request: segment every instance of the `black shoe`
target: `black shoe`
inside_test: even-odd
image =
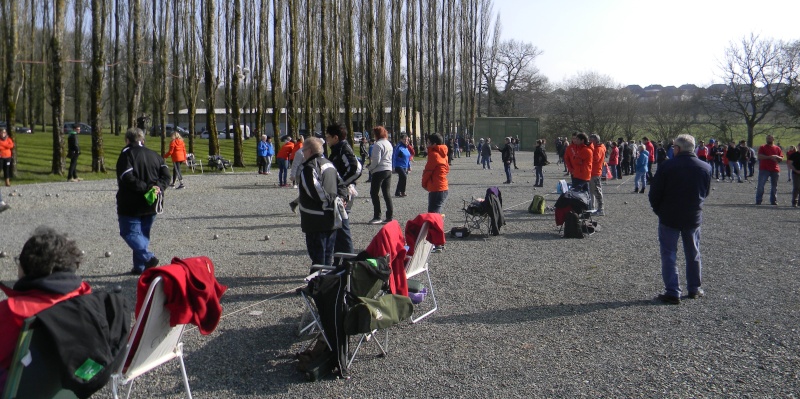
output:
[[[771,202],[771,205],[777,206],[778,204],[778,202]]]
[[[177,187],[175,188],[178,189],[184,189],[185,187],[186,186],[182,183]]]
[[[380,224],[381,224],[381,219],[379,217],[375,217],[367,223],[375,225]]]
[[[666,304],[672,304],[676,305],[680,304],[681,301],[679,297],[663,294],[659,294],[656,299],[661,302],[665,303]]]
[[[687,298],[692,299],[697,299],[701,298],[705,296],[704,291],[701,289],[695,292],[692,292],[687,295]]]
[[[293,201],[289,203],[291,211],[295,214],[297,213],[297,208],[299,204],[300,203],[296,202]]]
[[[642,188],[640,192],[641,193],[645,193],[645,188]]]
[[[10,206],[7,204],[4,204],[0,205],[0,212],[6,211],[6,210],[10,209]]]
[[[153,255],[145,264],[145,270],[158,266],[159,264],[160,263],[158,258],[154,256]]]
[[[129,273],[131,275],[138,276],[142,274],[143,272],[143,270],[139,270],[133,267]]]

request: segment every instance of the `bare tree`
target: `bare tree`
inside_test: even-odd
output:
[[[355,67],[354,56],[354,34],[351,19],[346,16],[354,14],[354,7],[353,0],[344,0],[341,5],[339,22],[349,21],[346,23],[341,23],[340,27],[341,31],[341,45],[340,43],[342,65],[343,87],[344,121],[344,125],[349,137],[353,137],[353,99],[354,71]]]
[[[129,98],[127,106],[128,116],[128,126],[129,128],[134,126],[139,113],[139,108],[141,97],[142,80],[141,71],[141,50],[143,38],[142,39],[141,0],[130,0],[131,14],[128,22],[132,27],[132,35],[128,35],[128,48],[129,48],[127,77]]]
[[[618,114],[620,109],[617,95],[619,87],[610,77],[593,72],[584,72],[566,80],[561,87],[554,94],[551,99],[548,122],[549,130],[567,134],[577,131],[596,133],[603,137],[611,137],[617,133],[621,119]]]
[[[52,72],[51,75],[51,85],[53,136],[53,152],[51,168],[51,174],[63,175],[65,161],[63,127],[65,95],[64,91],[63,48],[64,26],[64,19],[66,12],[66,0],[55,0],[54,5],[54,12],[52,24],[53,28],[50,44],[50,55]]]
[[[646,111],[645,126],[652,133],[650,139],[661,141],[673,138],[680,134],[688,132],[688,128],[693,124],[693,120],[691,111],[692,105],[689,99],[685,100],[668,92],[662,92],[651,101],[644,104]]]
[[[203,18],[204,22],[203,35],[203,47],[204,79],[206,103],[206,115],[207,121],[206,128],[209,133],[209,155],[215,155],[219,154],[219,145],[216,130],[215,100],[218,81],[214,65],[216,61],[215,52],[216,23],[215,12],[216,14],[215,0],[204,0],[205,4]]]
[[[790,90],[791,65],[783,56],[785,43],[771,39],[762,39],[758,35],[752,34],[737,43],[731,43],[725,52],[725,58],[719,68],[727,86],[722,90],[709,93],[719,101],[719,105],[726,111],[741,118],[747,128],[747,144],[752,147],[756,126],[769,114],[774,110],[775,106],[783,102]]]
[[[273,0],[273,36],[274,40],[273,51],[273,59],[272,68],[270,73],[271,85],[271,99],[273,109],[272,118],[272,122],[276,148],[281,145],[279,138],[281,135],[280,121],[281,109],[283,103],[282,94],[281,73],[283,66],[283,32],[282,27],[283,23],[284,5],[280,0]]]
[[[85,5],[85,0],[73,0],[74,12],[74,19],[75,23],[73,27],[73,52],[72,69],[73,75],[72,79],[73,93],[74,117],[76,121],[82,121],[83,91],[83,52],[84,30],[83,32]]]
[[[16,119],[16,113],[17,101],[19,90],[15,90],[16,80],[16,59],[18,51],[17,36],[17,10],[18,4],[14,1],[9,1],[5,0],[2,4],[2,11],[3,16],[0,20],[5,28],[3,32],[4,40],[3,46],[4,58],[5,77],[3,97],[3,102],[5,106],[4,113],[8,124],[7,129],[8,133],[13,141],[16,141],[16,135],[14,127]],[[15,175],[16,165],[16,146],[12,151],[12,175]]]
[[[231,95],[234,138],[234,165],[238,167],[244,167],[243,150],[243,133],[240,122],[241,117],[240,113],[239,90],[240,80],[244,77],[241,65],[242,61],[241,54],[241,0],[233,0],[233,19],[232,23],[233,37],[233,48],[232,61],[235,65],[230,83]]]
[[[92,52],[91,73],[90,112],[90,122],[92,126],[92,171],[106,173],[102,126],[102,104],[105,81],[105,43],[107,8],[106,0],[91,0],[92,28]]]

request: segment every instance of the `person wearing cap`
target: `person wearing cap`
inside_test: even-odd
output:
[[[68,156],[70,160],[70,164],[68,172],[67,181],[74,182],[80,181],[83,179],[78,178],[76,172],[78,158],[80,154],[80,149],[78,141],[78,135],[80,132],[80,127],[75,127],[70,129],[68,139]]]

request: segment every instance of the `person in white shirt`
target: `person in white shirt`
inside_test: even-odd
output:
[[[368,168],[371,174],[371,186],[370,193],[374,211],[373,219],[368,222],[371,224],[377,224],[386,223],[392,220],[393,214],[393,208],[392,199],[389,191],[391,185],[392,167],[393,147],[388,138],[388,131],[382,126],[376,126],[373,130],[373,135],[377,141],[375,143],[370,155],[370,163]],[[385,219],[381,220],[381,210],[379,196],[379,191],[382,193],[386,207],[386,215]]]

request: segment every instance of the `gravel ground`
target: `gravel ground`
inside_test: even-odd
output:
[[[499,185],[503,194],[507,224],[499,237],[448,240],[445,252],[430,255],[440,310],[416,326],[404,323],[391,329],[390,356],[382,359],[372,345],[352,364],[352,379],[308,383],[294,367],[292,356],[307,343],[294,334],[301,309],[300,300],[290,293],[300,284],[309,263],[298,219],[286,206],[297,192],[276,186],[277,174],[210,174],[185,176],[188,189],[167,192],[165,211],[154,224],[152,249],[163,262],[173,257],[208,256],[215,262],[219,280],[229,288],[223,299],[224,315],[215,333],[202,337],[194,327],[185,333],[186,366],[195,398],[328,397],[504,397],[796,397],[800,391],[800,339],[797,328],[800,299],[797,285],[800,212],[788,207],[790,185],[781,180],[778,206],[753,206],[755,184],[715,183],[706,205],[703,240],[705,298],[667,307],[651,300],[662,290],[655,218],[644,194],[633,194],[633,179],[615,180],[605,186],[607,216],[598,218],[600,231],[585,240],[559,239],[552,214],[531,216],[526,210],[533,194],[543,193],[551,206],[555,201],[554,187],[563,167],[553,164],[545,167],[546,189],[532,190],[531,153],[523,153],[511,187],[500,184],[504,179],[500,162],[490,171],[481,170],[474,157],[455,159],[450,175],[450,192],[446,207],[446,229],[462,224],[462,199],[481,197],[488,186]],[[115,180],[20,186],[2,189],[3,197],[14,208],[0,215],[0,249],[15,256],[34,227],[45,223],[70,234],[87,253],[80,273],[98,290],[122,286],[124,294],[134,301],[136,278],[125,274],[131,267],[130,252],[118,234],[115,210]],[[134,388],[132,398],[183,397],[179,368],[174,362],[146,375]],[[396,219],[404,221],[426,209],[427,197],[419,184],[423,163],[418,161],[409,177],[408,198],[394,199]],[[379,227],[366,224],[372,215],[364,183],[351,220],[356,248],[364,248]],[[15,278],[15,267],[10,256],[0,260],[0,280],[10,284]],[[111,397],[109,387],[95,396]]]

